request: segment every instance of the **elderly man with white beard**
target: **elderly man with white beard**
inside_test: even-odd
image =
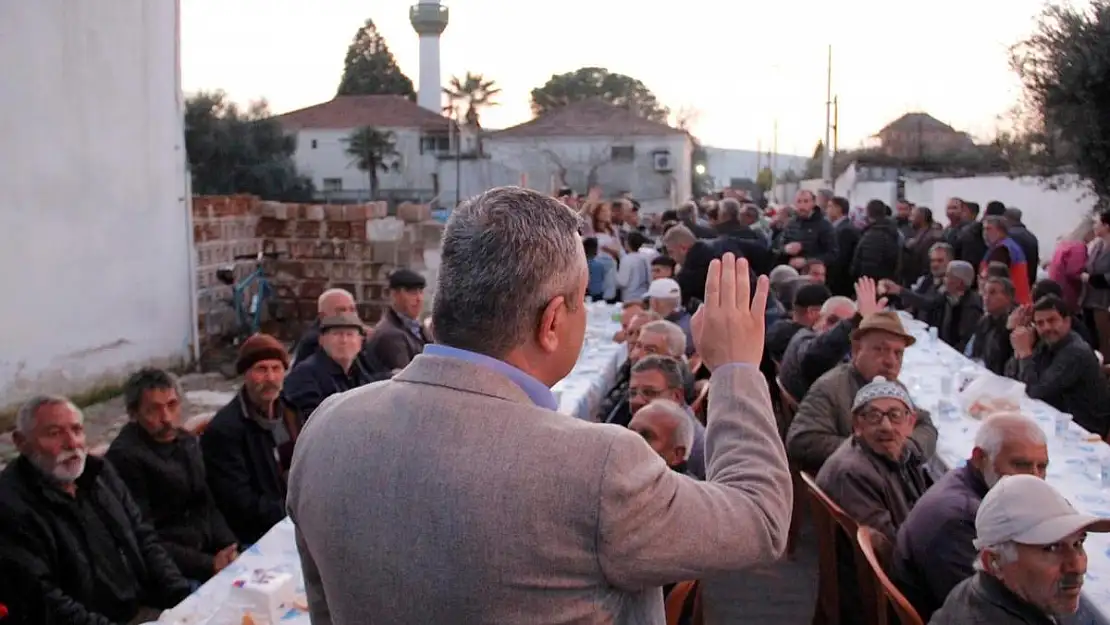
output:
[[[974,574],[972,565],[977,553],[973,543],[976,536],[975,517],[983,497],[1004,475],[1027,474],[1044,479],[1049,461],[1046,437],[1035,421],[1018,413],[998,413],[987,418],[981,425],[968,463],[945,474],[917,503],[898,532],[890,573],[892,579],[925,621],[941,606],[953,587]]]
[[[156,619],[161,609],[172,607],[189,595],[190,587],[159,542],[152,528],[141,520],[141,512],[109,462],[88,455],[82,413],[65,397],[39,396],[28,401],[19,410],[13,439],[21,455],[0,474],[0,550],[10,555],[41,589],[48,622],[63,625],[105,625],[109,623],[138,623]]]

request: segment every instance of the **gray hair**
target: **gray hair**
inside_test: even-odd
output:
[[[687,460],[691,454],[694,442],[695,434],[694,420],[684,407],[671,400],[660,398],[652,401],[636,412],[659,412],[675,420],[676,426],[672,445],[681,446],[685,449],[683,460]]]
[[[123,392],[126,410],[129,416],[134,417],[139,413],[143,397],[146,391],[168,389],[174,390],[179,401],[184,401],[185,397],[182,389],[176,376],[162,369],[148,367],[139,370],[127,379],[123,388]]]
[[[936,251],[943,251],[949,259],[954,259],[954,249],[951,244],[944,242],[936,242],[929,249],[929,255]]]
[[[353,301],[355,296],[349,291],[342,288],[331,288],[324,291],[317,299],[317,310],[321,311],[325,302],[330,298],[338,294],[342,294],[348,297]]]
[[[981,547],[979,553],[989,553],[994,554],[1000,565],[1009,564],[1015,562],[1019,559],[1019,554],[1015,542],[1008,541],[1003,543]],[[988,573],[993,575],[994,571],[990,571],[982,564],[982,558],[977,556],[973,564],[974,570]]]
[[[665,232],[661,239],[661,243],[665,246],[676,244],[692,244],[698,240],[690,229],[683,225],[679,224],[672,227]]]
[[[32,397],[22,404],[16,414],[16,431],[27,436],[34,428],[39,410],[47,406],[66,405],[77,414],[83,422],[84,416],[80,409],[69,399],[60,395],[38,395]]]
[[[946,273],[963,282],[967,288],[971,286],[975,279],[975,269],[969,262],[960,260],[951,260],[947,266]]]
[[[659,355],[650,355],[639,360],[631,369],[631,373],[640,373],[652,371],[659,371],[663,376],[668,389],[685,389],[684,363],[675,358]]]
[[[520,187],[497,187],[465,201],[453,210],[444,230],[440,266],[433,306],[432,321],[438,342],[498,358],[527,341],[543,310],[553,298],[562,295],[571,311],[584,304],[577,293],[585,272],[585,256],[578,232],[581,222],[577,214],[556,199]]]
[[[1003,217],[1010,225],[1018,225],[1022,223],[1023,213],[1020,208],[1006,208]]]
[[[835,310],[848,307],[852,309],[853,313],[859,310],[855,301],[845,296],[834,296],[827,299],[820,309],[820,315],[825,316],[829,315]]]
[[[1005,294],[1012,299],[1016,297],[1016,290],[1015,286],[1011,280],[1007,278],[996,276],[991,276],[984,281],[984,285],[989,285],[994,284],[1000,286]]]
[[[719,219],[723,222],[735,222],[739,221],[743,208],[740,202],[734,198],[724,198],[719,204]]]
[[[1046,436],[1037,423],[1032,419],[1018,412],[999,412],[988,416],[982,423],[975,437],[974,446],[982,450],[991,459],[995,459],[1007,440],[1020,440],[1039,445],[1046,445]]]
[[[994,215],[983,218],[983,226],[990,225],[998,229],[1003,233],[1008,233],[1009,228],[1009,224],[1005,218],[997,215]]]
[[[680,219],[685,220],[692,219],[696,217],[698,210],[697,202],[691,201],[686,201],[675,211]]]
[[[680,326],[672,322],[665,320],[658,320],[645,323],[640,330],[640,337],[646,333],[663,335],[666,341],[668,353],[672,358],[677,358],[682,357],[685,353],[687,345],[687,341],[685,333]]]
[[[796,269],[789,265],[780,265],[775,267],[770,271],[769,278],[771,286],[777,286],[791,279],[799,277],[799,275]]]

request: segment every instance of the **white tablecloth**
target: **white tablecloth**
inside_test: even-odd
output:
[[[251,571],[259,569],[291,573],[294,578],[300,604],[305,605],[303,579],[296,548],[292,521],[287,518],[273,528],[230,566],[204,585],[174,609],[164,614],[159,622],[168,625],[241,625],[243,608],[229,602],[229,591],[236,578]],[[620,328],[619,318],[620,306],[598,302],[588,304],[587,335],[579,359],[571,373],[553,387],[562,413],[591,421],[603,397],[613,385],[619,369],[626,359],[625,345],[613,343],[612,337]],[[293,610],[280,622],[284,625],[309,625],[307,613]]]
[[[914,401],[931,412],[939,434],[935,461],[945,469],[963,466],[970,456],[980,423],[961,409],[943,416],[938,409],[938,401],[942,399],[941,384],[944,377],[960,374],[990,375],[987,371],[941,341],[931,341],[923,324],[912,322],[906,325],[919,341],[906,352],[900,380],[909,387]],[[1088,434],[1074,423],[1069,435],[1062,438],[1055,436],[1055,409],[1042,402],[1021,397],[1021,409],[1036,419],[1048,438],[1050,459],[1047,480],[1082,512],[1110,518],[1110,490],[1102,489],[1100,469],[1094,459],[1103,453],[1110,453],[1105,443],[1089,443],[1081,441]],[[1091,534],[1087,539],[1088,571],[1084,586],[1080,611],[1074,623],[1085,625],[1110,625],[1110,534]],[[954,394],[949,396],[955,406],[960,406]]]

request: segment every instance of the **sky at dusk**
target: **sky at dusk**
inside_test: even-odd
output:
[[[707,145],[770,150],[777,119],[779,152],[809,155],[823,134],[827,45],[833,44],[833,89],[840,101],[840,148],[853,148],[904,112],[920,109],[983,140],[992,136],[1019,94],[1018,82],[1008,66],[1008,47],[1033,31],[1043,0],[838,0],[756,2],[723,0],[648,3],[625,0],[563,0],[556,2],[489,0],[443,0],[450,10],[450,23],[441,41],[442,80],[471,71],[495,80],[503,90],[499,105],[482,112],[483,127],[501,129],[530,119],[529,92],[555,74],[598,65],[642,80],[670,109],[692,108],[699,113],[693,130]],[[372,17],[404,72],[418,85],[418,39],[407,18],[413,0],[182,0],[182,75],[184,91],[222,89],[238,102],[266,98],[277,113],[332,99],[342,73],[345,51],[363,20]]]

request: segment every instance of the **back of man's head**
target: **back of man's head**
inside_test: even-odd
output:
[[[582,304],[581,290],[585,273],[583,248],[578,235],[580,220],[575,212],[554,198],[518,187],[497,187],[463,202],[452,213],[444,230],[440,265],[432,316],[437,342],[497,358],[533,340],[539,313],[556,297],[563,296],[569,309]]]
[[[866,214],[869,220],[873,222],[881,220],[887,217],[889,209],[885,203],[877,199],[873,199],[866,205]]]
[[[742,206],[740,202],[734,198],[725,198],[719,202],[718,206],[719,210],[719,218],[721,222],[726,223],[739,222],[742,211]]]

